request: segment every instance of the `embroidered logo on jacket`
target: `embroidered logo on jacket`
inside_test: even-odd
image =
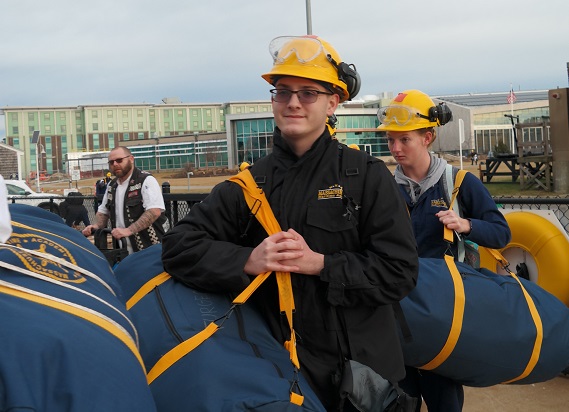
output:
[[[448,206],[445,201],[444,198],[438,198],[440,199],[435,199],[431,200],[431,207],[436,207],[447,208],[448,210]]]
[[[336,198],[341,199],[343,195],[343,188],[339,184],[335,184],[326,189],[320,189],[318,192],[318,200],[331,199],[332,199]]]

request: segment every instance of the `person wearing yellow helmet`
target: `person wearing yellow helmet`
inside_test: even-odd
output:
[[[429,149],[436,138],[436,128],[452,121],[452,111],[443,103],[435,104],[428,95],[418,90],[412,89],[399,93],[387,107],[381,107],[378,111],[378,117],[381,123],[378,129],[386,132],[389,150],[397,163],[394,175],[409,210],[420,258],[443,258],[449,245],[443,238],[443,230],[445,226],[455,232],[456,240],[451,247],[451,252],[455,259],[463,262],[465,254],[465,240],[491,248],[503,248],[509,243],[511,236],[508,224],[487,190],[476,176],[467,172],[457,197],[458,206],[449,211],[450,195],[458,169],[448,164],[445,160],[434,155]],[[457,412],[462,410],[464,399],[462,385],[447,378],[428,371],[407,367],[405,379],[400,383],[402,388],[411,395],[424,400],[430,412]]]
[[[392,306],[409,293],[416,283],[418,261],[415,243],[408,216],[394,180],[384,163],[363,151],[351,150],[333,138],[326,125],[341,101],[353,98],[358,92],[360,80],[354,66],[343,63],[336,50],[327,41],[315,36],[277,37],[269,44],[274,66],[261,77],[272,85],[272,103],[275,125],[272,153],[254,162],[248,169],[264,192],[282,230],[269,236],[250,211],[240,187],[231,181],[218,184],[204,201],[193,206],[189,214],[167,233],[163,240],[162,261],[169,274],[187,284],[209,290],[240,292],[257,274],[269,272],[290,272],[295,306],[293,325],[300,368],[327,411],[351,410],[340,387],[345,358],[351,358],[395,383],[404,376],[404,365]],[[271,276],[253,295],[276,339],[283,344],[290,340],[290,328],[279,308],[277,285]]]

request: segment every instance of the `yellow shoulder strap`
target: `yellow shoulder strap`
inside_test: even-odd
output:
[[[269,235],[279,232],[281,229],[263,192],[257,185],[249,170],[245,169],[228,180],[242,187],[246,201],[251,211]],[[283,344],[289,352],[291,361],[296,369],[290,392],[290,402],[297,405],[302,405],[304,398],[299,388],[296,370],[300,369],[296,348],[296,341],[292,315],[294,310],[294,304],[290,273],[277,272],[276,275],[279,293],[280,308],[286,315],[291,332],[291,339]],[[221,327],[212,322],[203,330],[170,350],[152,367],[147,376],[148,383],[151,383],[171,366],[214,334]],[[233,305],[243,304],[272,272],[267,272],[257,276],[244,291],[233,300]],[[162,274],[146,283],[129,301],[133,305],[145,294],[166,280]],[[299,391],[296,394],[293,389]],[[234,306],[228,312],[232,311]]]

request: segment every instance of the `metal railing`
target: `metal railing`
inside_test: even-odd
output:
[[[542,198],[526,197],[495,197],[493,198],[499,208],[503,209],[524,210],[548,210],[553,212],[567,233],[569,233],[569,196],[562,197],[546,197]],[[167,219],[165,226],[166,231],[187,215],[192,207],[206,198],[209,193],[196,193],[182,194],[164,193],[163,195],[165,202],[165,212]],[[97,197],[93,196],[84,196],[76,198],[82,198],[88,211],[90,221],[95,222],[96,202]],[[45,196],[46,202],[57,207],[54,203],[54,199],[59,200],[64,199]],[[27,203],[24,198],[14,198],[9,200],[13,203]],[[98,197],[100,202],[102,197]]]

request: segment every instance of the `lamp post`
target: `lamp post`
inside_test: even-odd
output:
[[[154,147],[154,151],[156,163],[156,169],[157,173],[160,173],[160,159],[158,151],[159,147],[159,142],[160,144],[159,138],[157,135],[157,133],[155,133],[154,132],[153,137],[155,143]]]
[[[199,168],[199,157],[197,151],[197,145],[198,141],[199,133],[200,132],[196,131],[194,133],[194,148],[195,160],[194,167],[195,169]]]
[[[37,188],[36,188],[38,193],[41,192],[40,185],[40,175],[39,173],[40,169],[39,165],[40,159],[40,154],[42,155],[46,154],[44,146],[38,141],[36,147],[36,184]],[[39,150],[39,149],[41,146],[41,154]]]

